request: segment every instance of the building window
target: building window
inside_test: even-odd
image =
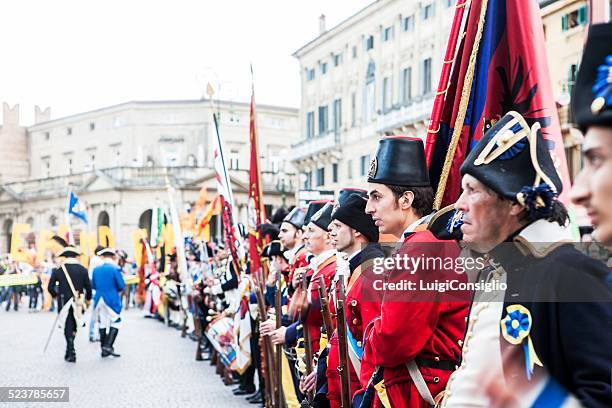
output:
[[[352,179],[353,177],[353,160],[351,159],[350,158],[347,162],[347,177],[348,179]]]
[[[312,110],[311,112],[307,112],[306,119],[306,138],[310,139],[314,137],[314,113]]]
[[[354,92],[352,92],[351,97],[351,127],[355,127],[356,125],[356,93]]]
[[[566,31],[578,26],[584,26],[587,22],[587,7],[585,6],[580,7],[580,8],[562,16],[562,31]]]
[[[230,150],[229,161],[229,169],[232,170],[238,170],[239,168],[239,151],[236,149],[232,149]]]
[[[386,27],[383,32],[383,41],[385,42],[389,41],[393,39],[394,31],[394,27],[392,26],[388,26],[390,27]]]
[[[310,68],[312,69],[306,69],[306,77],[307,81],[311,81],[314,80],[315,76],[315,72],[314,68]]]
[[[191,167],[197,167],[197,159],[195,155],[191,154],[187,157],[187,165]]]
[[[364,46],[366,51],[367,51],[374,48],[374,39],[373,35],[371,35],[366,38]]]
[[[318,130],[319,136],[321,136],[328,132],[328,109],[327,105],[323,105],[325,106],[319,106],[318,111]]]
[[[357,58],[357,46],[353,46],[352,49],[352,58],[355,59]]]
[[[444,4],[446,8],[450,8],[455,2],[455,0],[444,0]]]
[[[325,183],[325,168],[323,167],[319,168],[318,167],[316,174],[316,186],[319,187],[324,185]]]
[[[432,89],[431,86],[432,85],[431,80],[431,58],[428,58],[422,61],[421,70],[421,94],[424,95],[430,93]]]
[[[404,17],[403,22],[403,31],[406,32],[412,31],[414,29],[415,23],[414,15],[412,15]]]
[[[422,9],[422,20],[427,20],[435,16],[435,3],[431,3],[427,5],[425,5]]]
[[[66,133],[68,136],[72,135],[72,129],[71,127],[67,127],[66,129]]]
[[[374,61],[370,61],[368,65],[366,76],[365,94],[364,101],[364,122],[368,123],[374,119],[375,107],[375,65]]]
[[[360,158],[360,176],[362,176],[362,177],[366,175],[368,170],[369,170],[370,160],[370,156],[369,154],[367,155],[362,155]]]
[[[46,131],[48,132],[44,132],[44,137],[45,141],[49,141],[50,139],[50,132]]]
[[[339,98],[334,100],[333,105],[333,128],[334,134],[338,135],[340,131],[341,125],[341,118],[342,120],[341,111],[342,110],[341,103],[341,99]]]
[[[308,171],[303,173],[303,189],[304,189],[308,190],[312,188],[312,172]]]
[[[51,177],[50,176],[50,157],[48,156],[46,156],[41,158],[43,174],[45,178]]]
[[[391,106],[391,99],[392,95],[391,84],[392,81],[390,77],[385,77],[384,79],[383,77],[382,92],[382,109],[384,113],[388,112],[390,110]]]
[[[333,55],[333,63],[335,67],[341,65],[342,61],[342,54],[340,53],[338,54]]]
[[[67,157],[68,174],[71,175],[73,174],[73,160],[70,156],[68,159]]]
[[[90,122],[89,127],[90,131],[96,130],[95,129],[95,122]]]
[[[324,75],[327,73],[327,64],[325,61],[324,63],[320,63],[320,66],[321,74]]]
[[[402,70],[401,92],[402,98],[402,103],[405,104],[410,100],[412,96],[411,89],[411,77],[412,72],[411,67],[407,67]]]
[[[338,181],[338,165],[337,163],[333,163],[332,166],[332,181],[333,183],[337,183]]]

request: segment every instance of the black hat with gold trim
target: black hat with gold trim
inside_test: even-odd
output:
[[[427,228],[437,239],[444,240],[453,240],[460,241],[462,238],[461,226],[463,223],[463,211],[454,209],[454,204],[451,204],[437,211],[433,216],[428,223]]]
[[[425,158],[423,141],[419,138],[404,136],[391,136],[380,139],[378,149],[376,155],[372,160],[368,176],[368,182],[407,187],[426,187],[430,186],[430,182]]]
[[[572,98],[572,109],[574,113],[576,123],[583,132],[590,126],[612,126],[612,23],[594,25],[590,28]]]
[[[531,128],[519,113],[512,111],[505,115],[486,132],[469,154],[460,169],[462,175],[470,174],[491,189],[501,196],[523,205],[529,212],[532,219],[548,218],[552,211],[557,197],[562,192],[562,183],[540,130],[540,125],[537,121]]]

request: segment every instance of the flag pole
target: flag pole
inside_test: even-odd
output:
[[[426,162],[428,167],[430,165],[438,133],[440,129],[440,121],[446,95],[450,85],[449,80],[456,57],[457,46],[464,36],[459,34],[461,31],[465,9],[469,0],[458,0],[455,7],[455,11],[448,42],[444,58],[437,91],[436,92],[426,139],[425,148]]]
[[[70,223],[70,205],[71,201],[72,191],[70,187],[70,184],[68,184],[68,188],[67,199],[65,215],[65,222],[68,229],[68,242],[70,245],[74,245],[74,238],[72,233],[72,229]]]
[[[488,4],[488,0],[483,0],[481,7],[476,35],[470,56],[465,79],[462,89],[461,97],[457,114],[454,125],[452,136],[445,159],[436,193],[433,208],[439,210],[443,199],[447,181],[453,162],[456,149],[460,139],[469,102],[475,67],[480,43],[482,36],[487,8]]]

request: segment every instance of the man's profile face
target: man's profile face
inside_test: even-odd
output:
[[[328,247],[329,237],[328,232],[324,230],[315,224],[311,222],[307,226],[305,235],[307,244],[307,250],[314,254],[314,255],[318,255],[325,251]]]
[[[371,215],[381,234],[393,234],[398,232],[398,229],[401,229],[403,224],[403,214],[401,209],[398,204],[398,200],[390,188],[383,184],[375,183],[369,183],[368,199],[365,212]]]
[[[584,166],[576,178],[573,185],[571,195],[572,202],[585,208],[594,228],[594,238],[605,245],[612,245],[612,128],[596,126],[592,126],[587,131],[583,145]]]
[[[354,241],[353,236],[353,229],[345,224],[338,220],[333,220],[329,227],[332,245],[340,252],[344,252],[352,245]]]
[[[469,174],[465,174],[462,179],[462,187],[463,191],[455,205],[456,209],[463,211],[464,215],[463,224],[460,229],[463,235],[463,241],[473,249],[479,252],[488,252],[507,238],[501,232],[503,225],[507,223],[510,218],[511,202],[500,199],[497,195],[478,180]]]
[[[297,232],[297,228],[291,224],[287,222],[282,222],[278,236],[284,248],[292,248],[296,245]]]

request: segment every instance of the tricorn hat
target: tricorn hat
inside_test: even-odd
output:
[[[283,222],[286,222],[294,226],[295,228],[300,229],[304,226],[304,222],[306,215],[306,209],[298,207],[296,207],[284,218]]]
[[[368,176],[368,182],[408,187],[425,187],[430,186],[429,176],[424,153],[424,146],[422,140],[418,138],[405,136],[390,136],[380,140],[376,156],[372,159]]]
[[[572,98],[572,109],[574,113],[576,123],[583,132],[590,126],[596,125],[612,127],[612,23],[594,25],[590,28]]]
[[[284,253],[284,249],[281,242],[277,240],[273,241],[272,241],[268,244],[262,249],[261,256],[264,258],[270,258],[273,256],[280,256],[286,259]]]
[[[547,218],[547,213],[552,210],[554,202],[562,190],[562,182],[556,170],[549,150],[541,133],[539,122],[534,123],[531,128],[519,113],[510,111],[491,127],[483,136],[469,154],[460,169],[462,175],[470,174],[502,197],[509,199],[522,205],[528,209],[533,219]]]

